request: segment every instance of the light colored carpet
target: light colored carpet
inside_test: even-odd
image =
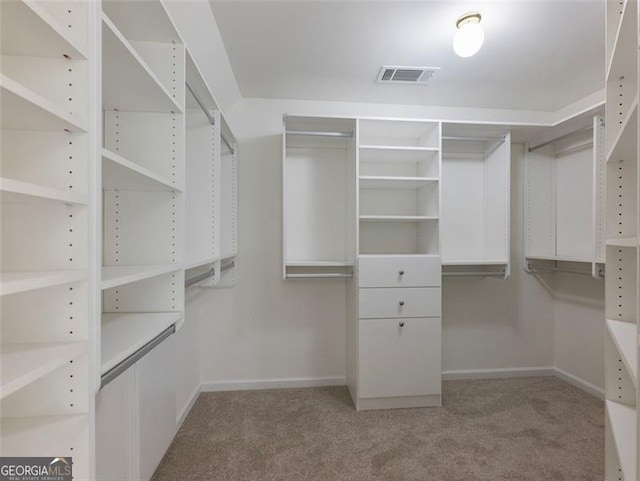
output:
[[[436,408],[355,412],[345,387],[214,393],[202,393],[154,476],[154,481],[291,481],[295,480],[342,481],[603,481],[604,408],[601,401],[555,378],[546,378],[444,382],[443,387],[443,408]]]

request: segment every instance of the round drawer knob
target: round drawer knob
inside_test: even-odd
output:
[[[399,322],[399,326],[402,327],[404,327],[405,323],[403,322]]]
[[[404,306],[405,302],[403,301],[399,301],[399,305],[402,306]]]
[[[405,272],[403,271],[405,270],[400,270],[399,273],[400,276],[403,276]]]

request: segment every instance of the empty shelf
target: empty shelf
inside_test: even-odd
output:
[[[15,81],[0,73],[0,102],[2,106],[1,120],[3,129],[18,130],[36,130],[51,131],[64,130],[86,132],[87,128],[86,122],[75,118],[68,112]]]
[[[56,201],[75,204],[88,205],[88,199],[86,195],[73,192],[10,179],[4,178],[0,178],[0,193],[2,202],[18,202],[49,201]]]
[[[31,343],[9,344],[2,345],[0,353],[2,380],[0,395],[1,399],[24,387],[87,352],[87,343],[81,342],[73,343]]]
[[[181,269],[181,266],[173,265],[147,265],[145,266],[104,266],[102,269],[102,274],[101,289],[107,289],[151,278],[173,272]]]
[[[36,2],[18,1],[2,1],[1,6],[0,44],[3,55],[61,58],[64,54],[74,59],[86,58],[85,48],[76,42],[68,35],[64,26],[59,24],[49,13]]]
[[[68,271],[7,271],[0,273],[0,295],[5,295],[70,283],[85,280],[87,276],[87,272],[80,270],[72,270]]]
[[[636,410],[628,406],[611,401],[606,401],[606,409],[613,435],[614,441],[623,475],[624,480],[636,480],[636,473],[637,439],[636,432],[637,426],[636,421],[637,419]]]
[[[103,148],[102,151],[102,189],[114,190],[167,191],[181,191],[181,189],[171,184],[170,181],[135,163],[108,150]]]
[[[102,317],[101,342],[101,374],[105,373],[133,354],[171,325],[177,323],[182,317],[182,313],[178,312],[159,313],[130,313],[114,314],[104,313]]]
[[[89,415],[23,417],[11,418],[3,418],[1,422],[3,439],[2,456],[30,456],[36,453],[40,456],[50,456],[71,455],[69,447],[81,447],[90,442],[89,435]]]
[[[636,340],[638,333],[637,324],[623,321],[607,319],[606,322],[607,328],[616,347],[635,385],[637,385],[638,377],[638,357],[637,353]]]
[[[423,221],[438,220],[438,217],[432,216],[396,216],[374,215],[362,215],[359,217],[361,221],[378,222],[416,222]]]
[[[415,151],[436,152],[440,150],[434,147],[416,146],[407,146],[385,145],[360,145],[359,147],[360,149],[375,150],[384,150],[407,151]]]
[[[340,260],[334,261],[329,260],[323,261],[317,261],[311,260],[307,261],[303,260],[298,260],[294,261],[286,261],[286,266],[289,267],[350,267],[355,264],[352,262]]]
[[[606,245],[610,246],[625,247],[629,247],[636,248],[639,244],[637,237],[629,237],[627,238],[611,238],[606,240]]]
[[[184,269],[186,270],[195,268],[203,266],[214,263],[221,259],[218,257],[207,257],[205,258],[195,259],[191,259],[185,262]]]
[[[155,74],[109,19],[103,14],[102,20],[103,28],[103,66],[102,70],[103,100],[103,108],[110,110],[125,110],[141,112],[181,112],[181,108],[174,100]]]
[[[637,112],[638,98],[636,97],[630,110],[624,119],[621,127],[613,141],[607,156],[607,162],[630,161],[635,161],[638,134],[637,129]]]
[[[445,266],[503,266],[508,264],[508,261],[504,260],[450,260],[442,259],[442,265]]]
[[[416,189],[438,181],[440,179],[433,177],[403,177],[381,176],[359,176],[360,188],[367,189]]]

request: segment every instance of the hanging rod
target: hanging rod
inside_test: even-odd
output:
[[[176,332],[175,323],[167,328],[154,338],[138,350],[129,356],[101,376],[100,390],[108,384],[115,379],[160,344],[166,339]]]
[[[574,135],[580,133],[592,130],[594,126],[590,125],[591,126],[584,127],[570,132],[549,140],[529,147],[527,151],[531,152],[555,142],[559,141]]]
[[[226,272],[226,271],[231,269],[236,266],[234,261],[232,261],[222,266],[220,270],[221,270],[221,273]]]
[[[185,82],[185,85],[207,117],[211,125],[215,125],[215,117],[211,113],[205,106],[201,99],[197,95],[188,82]],[[227,139],[223,133],[221,133],[222,140],[225,144],[233,156],[235,154],[235,150]]]
[[[331,273],[319,273],[315,274],[286,274],[286,278],[353,278],[353,274]]]
[[[185,288],[187,288],[192,286],[204,280],[215,276],[215,269],[211,267],[211,270],[207,272],[186,280],[185,281]]]
[[[564,155],[582,150],[586,148],[593,146],[593,141],[589,141],[582,144],[555,152],[555,155],[558,156]]]
[[[464,272],[460,272],[443,272],[442,275],[444,277],[497,277],[504,278],[505,276],[505,271],[497,272],[492,272],[474,271]]]
[[[593,276],[595,277],[592,271],[564,268],[542,266],[544,267],[533,267],[529,261],[528,266],[528,271],[534,274],[536,273],[551,272],[568,273],[573,274]],[[599,269],[596,276],[603,278],[605,277],[605,273],[603,269]]]
[[[504,137],[482,137],[460,136],[443,136],[442,139],[444,141],[495,141],[504,140]]]
[[[492,154],[494,152],[505,142],[506,138],[507,137],[503,137],[500,139],[484,153],[482,154],[485,158]]]
[[[335,137],[342,138],[349,138],[353,137],[353,131],[347,132],[340,132],[318,131],[312,131],[290,130],[286,130],[286,135],[294,135],[317,136]]]

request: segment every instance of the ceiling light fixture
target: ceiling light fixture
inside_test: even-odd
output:
[[[484,31],[480,25],[481,15],[476,12],[472,12],[462,15],[456,22],[457,31],[453,40],[453,48],[456,54],[461,57],[468,57],[472,56],[478,52],[482,45],[484,40]]]

